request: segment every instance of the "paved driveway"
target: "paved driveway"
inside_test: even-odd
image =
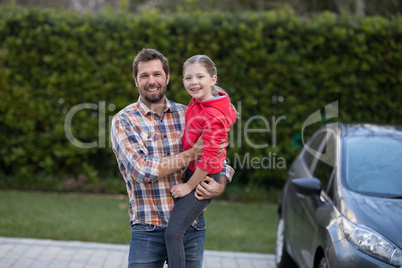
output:
[[[72,268],[94,268],[107,267],[114,268],[127,267],[127,263],[128,245],[120,245],[71,241],[59,241],[0,237],[0,268],[61,268],[65,267]],[[204,268],[275,268],[273,255],[267,254],[210,251],[206,250],[204,258]]]

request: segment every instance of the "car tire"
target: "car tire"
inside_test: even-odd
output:
[[[295,262],[289,254],[286,249],[285,244],[285,237],[284,233],[285,225],[285,220],[281,217],[278,224],[276,239],[275,254],[275,263],[277,268],[298,268],[297,264]]]
[[[319,263],[318,268],[328,268],[328,265],[327,261],[325,257],[322,257]]]

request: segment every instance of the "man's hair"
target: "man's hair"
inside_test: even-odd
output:
[[[169,64],[167,59],[163,54],[158,51],[154,49],[149,49],[143,48],[137,55],[134,59],[133,64],[133,73],[134,77],[137,77],[138,71],[138,65],[140,62],[144,62],[153,60],[158,59],[161,61],[166,77],[170,72],[169,68]]]

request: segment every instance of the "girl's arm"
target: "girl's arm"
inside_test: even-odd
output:
[[[191,190],[195,189],[198,184],[208,175],[208,171],[202,170],[201,168],[197,167],[196,170],[189,180],[186,183]]]
[[[227,132],[230,130],[221,121],[220,119],[212,114],[206,114],[211,116],[206,119],[207,124],[203,128],[204,130],[202,135],[203,143],[203,153],[198,163],[195,171],[191,178],[185,183],[176,185],[171,188],[171,193],[174,198],[179,198],[183,197],[187,195],[193,190],[197,187],[197,186],[218,163],[219,159],[216,157],[221,154],[221,144],[222,140],[227,139]],[[226,147],[228,143],[224,142],[225,146]]]
[[[193,190],[194,190],[199,183],[207,176],[208,172],[208,171],[203,170],[197,166],[196,170],[189,180],[185,183],[176,185],[171,188],[171,192],[173,197],[175,198],[179,198],[183,197],[187,195]]]

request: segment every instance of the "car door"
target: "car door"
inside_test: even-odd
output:
[[[307,210],[305,197],[295,192],[295,189],[289,184],[287,195],[287,204],[284,206],[287,207],[285,219],[285,230],[287,230],[288,243],[290,244],[290,250],[292,251],[292,255],[299,264],[304,259],[306,258],[301,255],[306,254],[301,250],[305,247],[304,234],[300,233],[308,230],[309,234],[311,231],[308,226],[310,226],[309,221],[306,217],[311,214],[305,211]],[[320,149],[324,141],[326,135],[325,131],[319,131],[313,135],[311,139],[307,142],[302,151],[291,167],[289,174],[289,178],[292,179],[312,177],[311,167],[315,161],[315,157],[311,152],[311,150],[319,152]]]
[[[302,264],[301,267],[311,267],[314,257],[317,234],[320,227],[317,221],[317,208],[323,204],[328,198],[324,190],[320,196],[304,196],[295,192],[294,208],[291,221],[293,224],[292,240],[297,250],[297,255],[298,262]],[[333,132],[325,128],[318,131],[310,140],[306,145],[301,155],[300,160],[308,171],[304,174],[301,173],[295,174],[295,178],[310,177],[315,177],[319,179],[325,190],[327,190],[332,177],[333,178],[335,169],[328,159],[333,160],[333,146]]]

